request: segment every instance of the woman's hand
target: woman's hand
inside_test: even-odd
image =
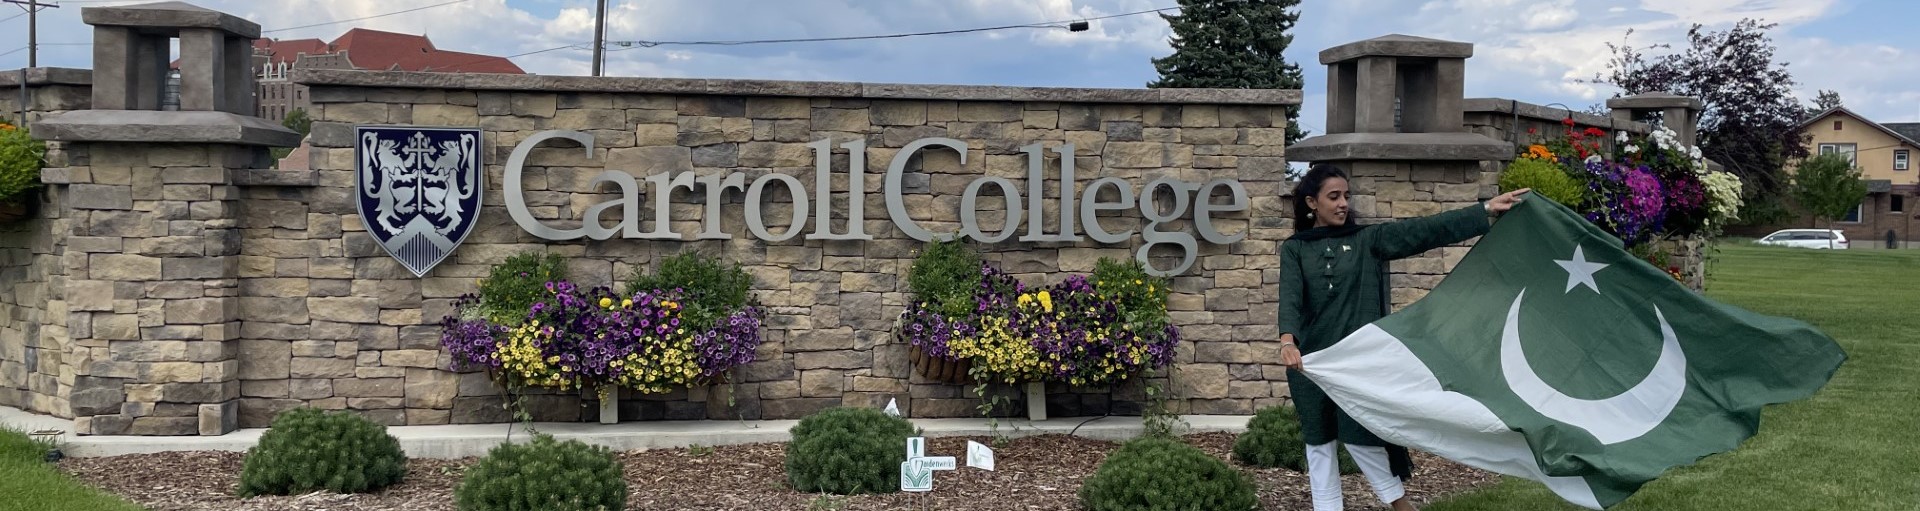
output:
[[[1487,201],[1485,206],[1489,213],[1496,216],[1501,215],[1524,200],[1519,196],[1530,191],[1530,188],[1522,188],[1501,195]]]
[[[1302,355],[1298,347],[1292,343],[1286,343],[1282,345],[1281,354],[1281,364],[1296,371],[1303,371]]]

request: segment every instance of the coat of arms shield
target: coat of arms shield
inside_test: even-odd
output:
[[[481,207],[484,171],[481,146],[482,134],[480,129],[362,126],[356,128],[356,158],[355,181],[358,209],[366,229],[378,244],[418,278],[447,257],[474,230]]]

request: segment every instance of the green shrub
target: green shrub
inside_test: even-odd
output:
[[[617,511],[625,507],[627,487],[621,465],[607,448],[589,445],[576,440],[561,442],[548,435],[540,434],[527,444],[504,443],[491,449],[487,456],[469,468],[454,491],[457,508],[462,511]]]
[[[1256,415],[1249,423],[1247,430],[1238,437],[1233,447],[1233,457],[1246,464],[1270,468],[1279,467],[1305,472],[1305,446],[1296,412],[1292,406],[1275,406],[1259,410]],[[1338,449],[1341,474],[1357,474],[1359,470],[1345,449]]]
[[[1524,188],[1531,188],[1533,192],[1566,206],[1574,207],[1580,204],[1585,194],[1585,187],[1577,180],[1571,176],[1556,163],[1551,161],[1531,158],[1520,158],[1513,161],[1500,176],[1499,186],[1502,193]]]
[[[719,259],[688,251],[663,260],[655,272],[648,273],[637,267],[629,277],[626,289],[629,296],[647,290],[667,290],[680,289],[685,295],[683,316],[696,328],[703,329],[714,324],[723,316],[749,304],[752,276],[737,263],[722,263]]]
[[[481,299],[480,312],[488,320],[496,324],[514,326],[523,322],[533,304],[550,300],[552,295],[545,287],[548,282],[567,279],[567,268],[564,260],[558,255],[525,252],[510,257],[505,261],[491,268],[489,274],[478,283]]]
[[[1168,323],[1167,298],[1170,291],[1168,279],[1149,275],[1142,264],[1131,258],[1117,260],[1103,257],[1097,261],[1091,280],[1101,298],[1117,301],[1123,318],[1138,331],[1159,331]]]
[[[797,491],[840,494],[891,493],[899,490],[900,464],[905,461],[906,438],[915,435],[915,429],[907,420],[867,408],[830,408],[802,419],[791,431],[793,440],[787,446],[785,466],[789,482]]]
[[[302,494],[320,490],[342,493],[359,493],[373,491],[400,481],[405,472],[405,456],[396,439],[386,433],[385,427],[350,412],[325,412],[310,408],[300,408],[285,412],[276,417],[257,445],[246,453],[240,476],[240,496]]]
[[[975,305],[973,296],[982,281],[980,256],[959,241],[935,241],[928,244],[914,262],[908,276],[909,291],[915,298],[928,301],[931,309],[951,317],[963,317],[970,313]]]
[[[46,149],[44,143],[31,138],[27,129],[12,124],[6,119],[0,119],[0,202],[10,202],[18,200],[24,192],[36,188],[40,185],[40,174]]]
[[[1094,474],[1086,479],[1079,494],[1083,506],[1090,511],[1187,510],[1247,510],[1259,508],[1256,486],[1251,479],[1220,460],[1193,447],[1170,439],[1144,437],[1129,442],[1108,457]]]

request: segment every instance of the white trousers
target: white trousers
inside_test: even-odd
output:
[[[1337,448],[1340,443],[1336,441],[1318,445],[1306,445],[1306,454],[1315,511],[1342,511],[1344,507]],[[1369,482],[1372,489],[1381,502],[1388,505],[1404,496],[1404,488],[1400,479],[1392,474],[1389,458],[1385,447],[1346,445],[1348,452]]]

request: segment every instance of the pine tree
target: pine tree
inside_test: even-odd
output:
[[[1285,60],[1283,53],[1293,40],[1290,30],[1299,19],[1298,0],[1179,0],[1180,11],[1178,15],[1161,14],[1173,30],[1173,54],[1151,60],[1161,77],[1147,86],[1154,88],[1236,88],[1303,89],[1303,75],[1300,67]],[[1287,144],[1291,145],[1306,135],[1297,124],[1299,109],[1297,105],[1286,107]]]

